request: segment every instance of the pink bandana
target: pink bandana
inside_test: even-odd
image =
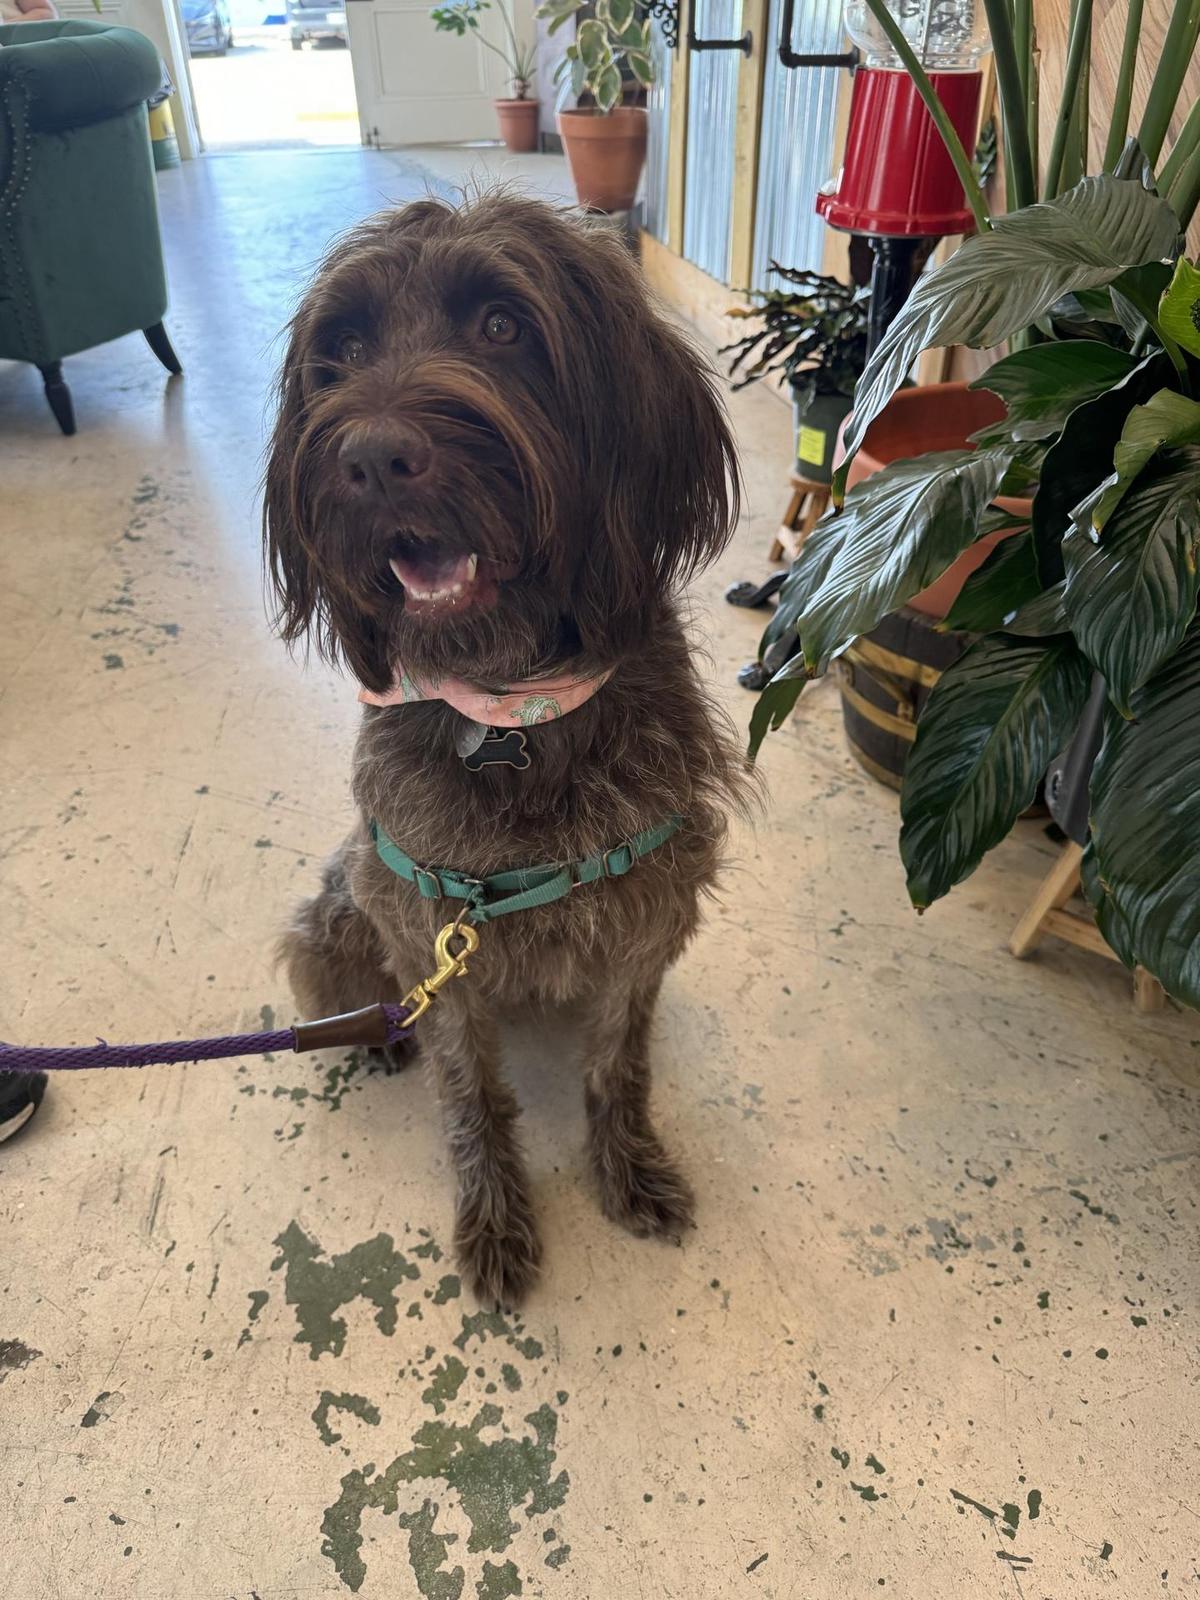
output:
[[[495,693],[480,688],[463,679],[452,677],[422,680],[402,670],[395,685],[383,695],[361,688],[358,697],[361,702],[376,706],[391,706],[439,698],[473,721],[493,727],[528,726],[555,720],[577,708],[593,696],[611,675],[612,668],[593,675],[580,677],[564,675],[527,680]]]

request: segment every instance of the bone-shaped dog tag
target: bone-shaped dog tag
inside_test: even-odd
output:
[[[490,765],[505,765],[520,771],[528,768],[531,764],[526,744],[526,734],[521,728],[504,730],[489,727],[485,738],[473,752],[463,757],[464,764],[472,773]]]

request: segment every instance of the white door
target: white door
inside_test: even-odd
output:
[[[498,137],[497,122],[492,100],[510,93],[502,62],[475,38],[437,32],[430,18],[430,0],[352,0],[345,6],[363,143],[388,146],[489,140]],[[481,14],[481,27],[499,44],[499,32],[494,9]]]

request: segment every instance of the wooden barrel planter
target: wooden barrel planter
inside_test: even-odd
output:
[[[899,790],[920,711],[942,672],[962,655],[972,637],[968,634],[937,632],[928,616],[907,607],[886,617],[873,632],[856,640],[837,661],[845,733],[851,753],[872,777]]]
[[[942,672],[961,656],[974,636],[959,632],[938,632],[937,625],[948,613],[967,578],[1009,532],[979,538],[906,607],[884,619],[871,633],[857,639],[838,661],[845,732],[853,755],[874,778],[899,790],[920,711]],[[987,390],[972,390],[960,382],[900,390],[867,429],[861,449],[851,464],[848,481],[852,487],[895,460],[964,447],[971,433],[1004,418],[1004,402]],[[1029,499],[997,497],[996,504],[1022,519],[1032,515]]]

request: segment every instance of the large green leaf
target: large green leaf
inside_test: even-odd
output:
[[[1080,647],[1106,681],[1112,702],[1126,715],[1131,714],[1131,697],[1178,647],[1195,614],[1200,583],[1196,562],[1200,541],[1200,446],[1163,451],[1121,503],[1099,540],[1090,530],[1087,504],[1062,546],[1066,566],[1065,611]]]
[[[620,99],[622,90],[620,69],[610,57],[603,65],[595,76],[588,75],[597,105],[603,113],[610,112]]]
[[[1011,634],[1032,638],[1047,638],[1070,631],[1063,604],[1063,593],[1066,583],[1061,581],[1045,589],[1005,621],[1004,630]]]
[[[1158,316],[1160,326],[1180,346],[1193,355],[1200,356],[1200,270],[1185,259],[1181,259],[1176,263],[1174,275],[1160,302]]]
[[[1128,415],[1114,453],[1114,473],[1091,509],[1091,527],[1101,533],[1107,521],[1142,469],[1162,447],[1200,442],[1200,404],[1170,389],[1163,389],[1152,395],[1145,405],[1134,407]]]
[[[778,676],[768,683],[759,695],[750,720],[748,754],[753,761],[768,731],[777,730],[790,714],[805,685],[805,677],[782,678]]]
[[[1113,454],[1129,411],[1166,382],[1172,367],[1162,354],[1156,351],[1099,397],[1076,408],[1067,419],[1061,433],[1044,457],[1038,490],[1033,501],[1032,529],[1039,574],[1045,587],[1061,580],[1064,575],[1062,541],[1071,526],[1073,508],[1093,494],[1112,471]]]
[[[600,0],[595,14],[608,22],[614,32],[620,33],[634,17],[634,0]],[[601,6],[605,7],[602,14]]]
[[[945,671],[923,708],[906,768],[902,792],[900,848],[913,904],[922,910],[971,873],[986,852],[1007,835],[1020,813],[1032,802],[1049,761],[1067,745],[1087,701],[1091,670],[1069,636],[1047,641],[1032,641],[999,634],[983,638]]]
[[[1170,207],[1136,182],[1105,175],[1087,178],[1059,198],[996,218],[992,229],[965,241],[946,264],[921,279],[867,365],[856,391],[854,412],[846,432],[847,461],[860,446],[867,428],[903,381],[920,351],[928,346],[960,344],[982,349],[994,346],[1031,324],[1065,293],[1109,283],[1129,267],[1174,254],[1179,225]],[[835,494],[845,490],[846,462],[835,479]]]
[[[978,569],[969,576],[941,627],[946,631],[989,632],[999,629],[1010,616],[1039,593],[1040,585],[1033,555],[1031,535],[1027,531],[1002,540]],[[1007,517],[1003,511],[990,510],[981,521],[978,531],[981,537],[994,529],[997,519]],[[1007,518],[1007,526],[1021,526],[1013,519]]]
[[[611,51],[607,32],[600,22],[594,19],[588,19],[579,24],[576,35],[576,42],[580,56],[590,72],[598,71],[611,60]]]
[[[1155,975],[1169,992],[1192,1007],[1200,1007],[1200,764],[1200,630],[1193,628],[1179,651],[1133,699],[1134,721],[1128,722],[1109,712],[1105,739],[1091,777],[1090,818],[1099,880],[1129,932],[1129,955]]]
[[[799,617],[804,613],[812,597],[822,586],[847,534],[849,523],[846,511],[840,514],[830,512],[819,522],[805,541],[781,589],[775,610],[762,637],[759,652],[760,660],[770,647],[785,637],[794,637]]]
[[[1096,860],[1094,839],[1088,838],[1081,865],[1082,890],[1095,911],[1097,924],[1109,945],[1124,963],[1132,968],[1136,961],[1129,929],[1100,877]]]
[[[958,449],[895,462],[853,488],[835,525],[841,533],[835,549],[823,545],[818,554],[824,568],[818,588],[799,588],[789,597],[783,621],[792,618],[799,634],[807,668],[814,677],[824,672],[832,656],[935,580],[975,538],[978,526],[1005,473],[1010,452]]]
[[[1101,342],[1086,340],[1066,340],[1032,347],[996,361],[971,387],[997,393],[1005,402],[1008,416],[988,434],[1020,441],[1047,438],[1058,433],[1075,407],[1099,396],[1131,372],[1138,362],[1132,355]]]

